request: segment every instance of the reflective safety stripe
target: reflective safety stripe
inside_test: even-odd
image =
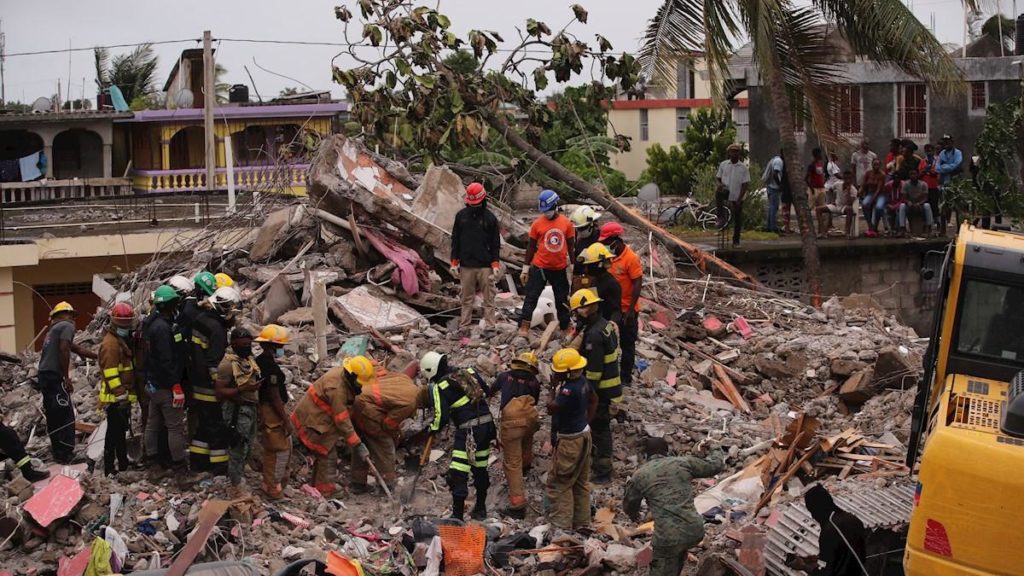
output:
[[[619,350],[617,349],[611,353],[604,356],[604,363],[607,364],[619,361]]]
[[[467,473],[471,472],[471,468],[469,464],[460,462],[454,460],[449,464],[449,469]]]
[[[449,386],[448,380],[444,380],[437,384],[437,388],[441,390],[446,390]]]
[[[121,387],[121,381],[119,377],[115,377],[107,380],[106,384],[109,389],[115,389]]]
[[[201,348],[206,349],[208,345],[207,341],[199,336],[193,335],[192,338],[192,343],[199,345]]]
[[[183,337],[181,333],[175,333],[174,336],[174,341],[179,343],[183,341]]]
[[[490,450],[488,447],[488,449],[476,451],[475,455],[477,459],[484,458],[488,457],[490,454]]]
[[[311,386],[308,390],[308,394],[311,399],[319,408],[330,416],[334,417],[334,413],[332,408],[329,403],[322,399],[317,392],[314,387]]]
[[[137,402],[138,399],[136,394],[129,392],[128,397],[128,401],[131,402]]]
[[[468,396],[463,396],[451,404],[451,410],[457,409],[470,403],[470,399]]]
[[[361,443],[360,437],[354,432],[345,440],[349,446],[355,446]]]
[[[207,402],[216,403],[217,399],[215,395],[204,394],[196,392],[194,392],[192,396],[195,400]]]
[[[130,371],[133,371],[133,365],[129,364],[130,365],[120,365],[118,366],[118,370],[122,373]]]
[[[588,380],[599,380],[602,375],[602,371],[585,371],[585,378]]]
[[[350,419],[350,413],[347,409],[334,416],[335,423],[339,423]]]
[[[210,454],[210,450],[207,444],[196,441],[193,441],[189,448],[189,452],[197,454]]]
[[[119,371],[117,367],[112,367],[103,370],[103,376],[107,378],[112,378],[118,376]]]
[[[440,390],[440,384],[430,387],[432,394],[434,417],[433,421],[431,423],[430,430],[434,432],[439,431],[441,422],[441,415],[442,409],[439,388]]]
[[[293,412],[290,417],[293,427],[296,431],[301,442],[308,448],[318,454],[325,456],[327,455],[329,451],[327,447],[318,444],[312,441],[307,434],[306,430],[300,421],[297,415]]]
[[[16,463],[16,467],[21,467],[25,465],[30,462],[31,458],[30,456],[26,455]]]
[[[615,387],[621,385],[621,378],[617,376],[615,377],[600,381],[598,387],[600,389],[606,389]]]
[[[229,455],[224,451],[211,451],[209,458],[210,463],[221,463],[229,461]],[[222,454],[218,454],[217,452],[223,452]]]
[[[461,458],[465,460],[469,459],[468,453],[466,451],[460,450],[453,450],[452,453],[452,457],[455,458]]]
[[[473,467],[480,468],[486,468],[488,465],[488,460],[489,459],[485,458],[481,460],[479,459],[475,461],[474,460]]]
[[[385,428],[396,430],[400,428],[401,422],[393,419],[386,415],[383,419],[383,424]]]

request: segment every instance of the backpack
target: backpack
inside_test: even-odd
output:
[[[446,378],[450,385],[461,390],[463,394],[469,398],[471,403],[474,403],[485,400],[485,394],[483,388],[478,382],[476,373],[472,368],[455,369]]]

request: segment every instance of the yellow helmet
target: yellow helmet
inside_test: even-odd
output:
[[[518,366],[531,370],[535,373],[539,371],[539,362],[535,353],[531,351],[527,351],[519,354],[512,362],[513,369]]]
[[[586,359],[580,355],[577,350],[570,348],[563,348],[555,353],[552,360],[552,370],[557,373],[563,373],[571,371],[581,370],[586,367],[587,363]]]
[[[282,326],[274,324],[269,324],[262,328],[258,336],[254,341],[259,342],[268,342],[283,345],[289,343],[289,334],[287,329]]]
[[[592,264],[602,262],[606,260],[612,260],[614,256],[604,243],[596,242],[589,246],[579,255],[578,260],[584,264]]]
[[[233,279],[229,275],[225,273],[217,273],[215,276],[216,288],[233,287],[235,283]]]
[[[590,305],[602,301],[602,300],[594,290],[587,288],[576,291],[570,298],[570,310],[574,311],[581,307]]]
[[[62,301],[57,304],[53,308],[49,315],[51,318],[57,314],[64,312],[74,314],[75,311],[71,304],[65,301]]]
[[[365,356],[359,356],[351,357],[344,360],[342,365],[344,370],[349,373],[356,375],[357,384],[361,387],[370,382],[375,374],[375,369],[372,362]]]

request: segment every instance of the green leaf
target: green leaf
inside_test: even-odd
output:
[[[369,18],[373,13],[373,5],[372,0],[358,0],[358,2],[361,12],[363,18]]]
[[[335,9],[335,15],[337,19],[343,22],[348,22],[352,19],[352,14],[346,6],[336,6]]]
[[[394,90],[397,84],[397,78],[396,74],[392,71],[388,70],[385,74],[385,83],[389,90]]]
[[[433,76],[425,75],[414,75],[415,80],[423,87],[429,90],[433,89],[436,84],[436,80]]]
[[[450,135],[452,128],[453,124],[449,123],[449,124],[444,132],[441,136],[439,140],[439,145],[444,145],[447,141]]]
[[[582,23],[586,24],[588,17],[588,12],[579,4],[573,4],[571,7],[577,20]]]
[[[533,72],[534,83],[537,90],[543,90],[547,87],[548,83],[546,72],[546,68],[542,66],[537,68]]]
[[[453,32],[446,31],[443,37],[443,41],[446,47],[451,48],[456,48],[462,44],[462,40],[457,37]]]
[[[451,110],[453,114],[458,114],[463,110],[464,106],[464,102],[460,94],[457,90],[453,90],[451,94],[451,101],[452,103]]]
[[[412,142],[414,137],[413,129],[412,125],[407,122],[402,122],[399,127],[398,132],[403,142],[408,144]]]
[[[489,34],[498,42],[504,42],[503,38],[502,37],[498,32],[492,31],[488,31],[488,35]]]
[[[438,13],[436,16],[439,26],[443,29],[448,29],[451,24],[450,18],[445,15]]]
[[[412,69],[410,64],[405,60],[400,58],[395,60],[395,66],[399,73],[404,76],[408,76],[412,74]]]
[[[362,38],[369,40],[374,47],[380,46],[383,38],[383,34],[379,27],[375,25],[369,24],[364,26]]]
[[[527,25],[526,27],[528,35],[536,37],[538,39],[545,35],[550,35],[551,31],[545,23],[544,23],[531,18],[527,20]]]
[[[609,51],[613,49],[612,45],[604,36],[597,34],[595,36],[598,42],[600,52],[604,53]]]

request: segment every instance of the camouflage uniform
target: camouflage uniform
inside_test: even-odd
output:
[[[646,499],[655,523],[655,530],[652,541],[653,553],[649,574],[653,576],[678,576],[683,566],[688,549],[700,543],[704,536],[703,520],[694,507],[691,479],[714,476],[723,469],[722,453],[716,450],[706,460],[691,456],[679,457],[663,457],[652,460],[640,467],[627,484],[623,498],[623,509],[634,521],[638,518],[641,501]]]

